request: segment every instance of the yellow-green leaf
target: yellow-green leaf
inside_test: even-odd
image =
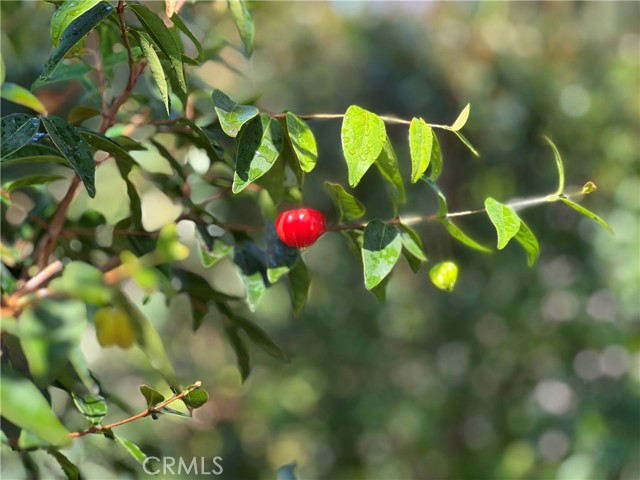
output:
[[[355,187],[378,157],[383,149],[387,137],[384,122],[379,116],[360,107],[353,105],[348,108],[342,123],[341,134],[342,146],[348,169],[349,185]]]

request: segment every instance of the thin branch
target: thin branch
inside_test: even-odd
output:
[[[344,118],[346,114],[317,113],[319,114],[296,114],[299,118],[306,119],[335,119]],[[412,121],[392,116],[380,115],[379,118],[383,120],[385,123],[410,125]],[[429,127],[447,130],[451,130],[451,127],[447,125],[435,124],[428,123]],[[276,113],[271,115],[272,117],[279,118],[285,118],[286,113]]]
[[[185,390],[164,401],[149,408],[137,414],[117,422],[107,425],[99,425],[93,426],[83,431],[74,432],[69,434],[69,438],[75,438],[91,434],[99,434],[117,427],[154,414],[161,413],[160,410],[170,404],[183,398],[194,391],[200,389],[201,385],[201,381],[197,381],[196,383]]]

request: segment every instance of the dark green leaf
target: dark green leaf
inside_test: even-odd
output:
[[[267,256],[267,276],[270,283],[275,283],[293,267],[299,258],[299,250],[282,242],[278,236],[273,222],[267,221],[265,228],[266,254]]]
[[[205,53],[201,44],[198,40],[193,34],[178,14],[174,13],[171,17],[171,19],[175,26],[185,34],[193,43],[196,48],[198,53],[198,57],[193,61],[198,65],[204,62],[206,58]]]
[[[300,167],[303,171],[308,172],[312,171],[316,164],[318,156],[316,141],[313,133],[306,122],[291,112],[286,112],[286,119],[287,131],[294,152],[299,162]]]
[[[124,447],[127,452],[137,461],[144,466],[147,457],[141,450],[137,445],[130,441],[121,437],[113,435],[117,442]]]
[[[1,289],[3,294],[12,294],[15,289],[16,280],[14,276],[8,268],[4,263],[0,263],[0,283]]]
[[[260,114],[258,118],[254,119],[243,128],[237,140],[236,169],[232,189],[233,193],[239,193],[250,184],[263,175],[273,166],[283,147],[283,132],[279,122],[266,114]]]
[[[203,389],[199,388],[194,390],[188,394],[184,398],[183,396],[183,401],[189,408],[194,409],[200,408],[202,406],[208,401],[209,397],[208,393]]]
[[[143,53],[156,84],[166,110],[168,116],[170,115],[171,103],[168,84],[160,59],[153,46],[150,37],[144,33],[133,31],[134,34],[138,40],[142,49]]]
[[[210,136],[200,127],[192,121],[186,118],[180,118],[179,122],[190,127],[192,131],[196,134],[200,141],[196,144],[206,150],[212,162],[222,159],[224,155],[224,150],[218,142]]]
[[[94,198],[96,194],[95,183],[95,174],[96,164],[89,145],[77,128],[58,117],[50,116],[41,118],[44,125],[51,139],[63,155],[69,162],[77,173],[82,181],[90,197]]]
[[[162,20],[146,6],[133,4],[128,6],[135,14],[145,30],[162,52],[169,60],[171,67],[171,72],[177,82],[181,94],[185,99],[188,92],[187,82],[185,77],[180,47],[171,33]]]
[[[99,3],[101,0],[75,0],[63,2],[54,13],[51,20],[51,35],[53,46],[57,47],[59,43],[61,35],[72,22]]]
[[[251,105],[241,105],[235,102],[219,90],[214,90],[212,94],[212,98],[215,110],[223,130],[226,134],[232,137],[236,137],[244,124],[259,114],[259,109]]]
[[[112,139],[97,132],[86,129],[80,128],[78,130],[95,151],[100,150],[111,154],[117,161],[117,163],[121,163],[125,164],[129,171],[131,167],[136,166],[137,163],[127,150],[122,147]]]
[[[101,2],[71,22],[68,26],[62,33],[58,46],[54,48],[49,58],[45,64],[44,70],[32,86],[32,90],[36,88],[48,79],[67,52],[108,16],[114,8],[106,2]]]
[[[150,408],[164,401],[165,397],[157,391],[151,388],[146,385],[140,385],[139,389],[141,393],[144,397],[147,403],[147,408]]]
[[[266,332],[259,327],[248,320],[245,319],[234,314],[230,319],[235,325],[244,330],[252,342],[259,347],[266,353],[273,357],[282,361],[288,362],[289,360],[285,354],[269,337]]]
[[[397,157],[389,138],[387,136],[384,146],[376,161],[376,165],[384,178],[385,178],[391,187],[392,197],[396,206],[399,203],[404,203],[406,199],[405,187],[399,170]]]
[[[528,266],[532,266],[536,263],[539,253],[539,244],[534,234],[525,223],[525,222],[521,220],[520,225],[520,229],[514,238],[521,244],[527,254]]]
[[[247,379],[251,371],[251,364],[249,354],[244,344],[237,331],[238,327],[234,326],[227,326],[225,330],[229,339],[232,348],[236,355],[237,361],[243,383]]]
[[[253,243],[249,241],[242,241],[236,245],[234,253],[234,262],[242,278],[246,292],[247,303],[251,311],[255,311],[258,303],[260,299],[266,291],[269,285],[266,269],[266,254]]]
[[[348,109],[343,119],[341,131],[342,148],[347,164],[349,175],[349,186],[355,187],[370,167],[376,160],[382,151],[386,141],[386,130],[383,120],[375,114],[353,104]]]
[[[325,182],[325,186],[329,191],[333,200],[339,211],[341,222],[342,220],[351,221],[360,218],[364,215],[366,211],[364,205],[355,197],[349,193],[339,184],[329,182]]]
[[[614,234],[613,229],[599,216],[580,205],[566,198],[560,198],[560,201],[569,206],[583,215],[599,223],[612,234]]]
[[[96,117],[102,113],[94,108],[82,105],[78,105],[71,110],[67,118],[68,122],[72,124],[77,125],[90,118]]]
[[[72,397],[75,405],[79,412],[93,425],[100,425],[104,417],[106,416],[108,408],[107,404],[102,396],[98,395],[90,395],[83,397],[73,394]]]
[[[45,80],[37,79],[32,85],[31,90],[53,83],[74,80],[81,80],[84,75],[91,71],[91,67],[84,63],[76,63],[72,64],[63,63],[58,65],[54,72]]]
[[[78,345],[86,327],[86,308],[83,302],[75,300],[68,300],[64,301],[45,299],[36,304],[28,306],[22,313],[18,327],[18,333],[21,345],[29,365],[30,372],[38,385],[44,387],[50,385],[65,365],[68,356],[72,349]]]
[[[391,271],[397,262],[401,254],[402,248],[402,241],[398,230],[395,226],[384,223],[378,220],[372,220],[366,227],[364,231],[364,241],[362,251],[365,281],[365,285],[368,290],[372,289],[382,281]]]
[[[3,83],[0,89],[0,97],[1,97],[11,102],[24,106],[44,115],[48,113],[39,99],[28,90],[18,85],[11,83]]]
[[[498,250],[503,249],[508,243],[520,230],[521,221],[517,213],[509,206],[501,203],[490,197],[485,200],[485,208],[487,213],[497,232],[498,239],[497,246]]]
[[[289,272],[289,277],[291,293],[292,306],[295,314],[298,315],[302,312],[307,301],[310,283],[310,275],[302,257],[299,257],[297,262]]]
[[[435,265],[430,269],[429,276],[433,284],[439,289],[451,292],[454,290],[457,281],[458,273],[458,268],[456,264],[452,262],[442,262]]]
[[[3,417],[17,426],[26,429],[52,445],[64,445],[70,443],[69,432],[56,417],[48,402],[37,387],[29,380],[14,370],[11,366],[3,364],[1,375],[0,403]]]
[[[3,189],[10,192],[23,188],[27,187],[40,185],[47,184],[66,177],[59,175],[30,175],[28,176],[22,177],[16,180],[7,182],[2,185]]]
[[[411,182],[416,183],[422,176],[427,169],[431,160],[434,137],[432,128],[421,118],[413,118],[410,125],[409,134],[409,138],[410,152],[412,164]]]
[[[238,29],[244,48],[246,56],[248,57],[252,54],[254,43],[254,26],[252,18],[243,0],[228,0],[228,6],[232,17]]]
[[[21,113],[17,113],[2,117],[0,121],[0,130],[1,134],[0,141],[0,149],[2,158],[6,157],[36,140],[38,136],[38,131],[40,124],[40,120],[28,114]]]
[[[68,480],[80,480],[81,476],[78,467],[71,462],[68,458],[57,449],[50,448],[46,451],[54,457],[60,467]]]

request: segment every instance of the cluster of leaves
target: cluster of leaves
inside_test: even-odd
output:
[[[243,300],[252,312],[267,289],[287,277],[294,312],[300,313],[306,302],[311,277],[299,251],[282,243],[272,225],[280,204],[300,204],[305,175],[312,172],[319,158],[317,142],[303,115],[264,112],[249,102],[238,104],[218,89],[213,91],[208,110],[184,115],[189,96],[208,95],[185,74],[185,65],[201,65],[227,43],[205,49],[175,10],[170,11],[171,28],[146,5],[118,3],[117,8],[104,1],[62,2],[52,18],[52,52],[32,90],[57,82],[80,79],[88,90],[83,102],[64,119],[48,113],[34,94],[19,86],[3,84],[3,97],[39,112],[39,116],[19,112],[2,118],[2,208],[13,206],[12,192],[25,189],[47,206],[54,203],[43,185],[69,176],[64,169],[72,169],[74,178],[66,198],[54,210],[41,208],[45,221],[35,214],[19,228],[11,228],[4,249],[2,284],[3,307],[12,317],[3,321],[3,440],[17,449],[47,448],[68,472],[74,468],[56,448],[82,434],[101,433],[124,446],[137,460],[144,461],[144,454],[130,442],[114,435],[110,425],[102,425],[109,397],[88,367],[78,344],[89,321],[93,322],[101,346],[140,347],[175,395],[168,400],[149,386],[140,387],[148,405],[143,416],[169,413],[187,416],[206,401],[206,392],[197,384],[184,388],[177,377],[154,325],[122,290],[123,281],[132,280],[147,296],[160,291],[168,300],[186,293],[193,309],[193,327],[196,331],[209,311],[216,311],[237,357],[243,380],[251,371],[247,339],[275,358],[288,360],[285,354],[262,329],[243,316]],[[313,118],[342,118],[341,140],[348,171],[348,187],[356,187],[374,164],[387,184],[396,216],[391,220],[372,219],[355,224],[367,215],[363,204],[341,184],[325,183],[340,217],[337,227],[362,263],[365,287],[382,300],[393,268],[403,255],[416,273],[427,259],[420,238],[410,226],[417,221],[433,220],[441,223],[454,239],[483,252],[491,250],[469,237],[450,219],[461,214],[448,212],[447,200],[437,183],[444,164],[435,128],[453,132],[476,154],[461,132],[471,111],[468,105],[451,125],[433,125],[418,117],[410,121],[383,117],[352,104],[343,115],[309,115]],[[55,254],[65,262],[51,261],[48,245],[59,240],[66,210],[80,182],[92,198],[101,190],[95,181],[100,151],[113,158],[129,195],[130,215],[115,226],[111,245],[84,245],[79,252],[62,241],[55,244]],[[175,222],[145,236],[140,196],[132,177],[142,174],[182,206],[181,220],[194,221],[203,268],[212,268],[223,258],[230,257],[245,285],[246,299],[215,290],[205,278],[179,266],[190,252],[179,241]],[[438,212],[405,219],[397,215],[407,196],[397,156],[386,132],[387,122],[409,125],[408,139],[411,156],[411,182],[424,181],[440,200]],[[531,266],[536,260],[539,246],[536,238],[516,212],[517,206],[487,198],[484,209],[495,226],[500,250],[513,238],[525,248]],[[211,213],[211,205],[225,194],[243,195],[258,204],[266,221],[262,232],[227,224]],[[77,436],[67,431],[50,409],[48,389],[53,386],[66,390],[90,426]],[[127,101],[150,112],[164,112],[170,117],[161,122],[147,119],[154,129],[143,142],[123,136]],[[229,0],[229,11],[239,30],[245,55],[253,50],[253,22],[242,1]],[[144,172],[131,153],[146,150],[156,151],[173,168],[170,175]],[[105,83],[113,83],[115,65],[127,62],[131,73],[125,90],[109,105],[104,96]],[[438,289],[453,290],[459,268],[452,262],[442,262],[431,268],[430,277]],[[562,163],[554,146],[561,178],[559,191],[526,204],[560,201],[605,224],[564,195]],[[211,164],[203,175],[180,159],[192,145],[204,151]],[[148,65],[158,96],[150,99],[137,92],[136,79]],[[99,62],[86,63],[83,41],[93,31],[100,40]],[[195,200],[190,194],[191,186],[205,181],[219,189],[215,199]],[[93,229],[105,223],[102,217],[87,211],[76,228]],[[95,266],[89,261],[89,251],[97,249],[116,262]],[[186,56],[181,34],[189,38],[198,56]],[[25,255],[19,245],[32,241],[34,256]],[[185,403],[186,412],[166,406],[177,399]],[[155,137],[161,132],[175,141],[170,146]],[[99,128],[87,127],[95,117],[103,117]],[[594,187],[588,183],[581,193],[589,193]]]

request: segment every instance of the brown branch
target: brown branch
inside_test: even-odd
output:
[[[117,422],[107,425],[98,425],[90,427],[86,430],[75,432],[69,434],[69,438],[75,438],[91,434],[99,434],[117,427],[131,422],[157,413],[161,413],[160,410],[175,401],[183,398],[194,391],[200,389],[201,385],[200,380],[193,385],[189,387],[185,390],[164,401],[137,414]]]

